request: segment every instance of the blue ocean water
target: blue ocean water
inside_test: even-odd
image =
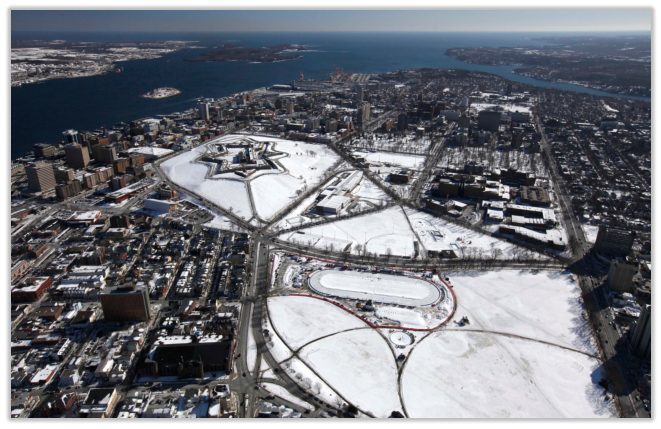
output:
[[[443,55],[448,48],[471,46],[539,46],[544,44],[530,40],[535,37],[573,34],[569,33],[463,33],[459,32],[421,33],[309,33],[289,32],[267,33],[76,33],[12,32],[12,40],[63,40],[97,42],[176,40],[195,41],[194,45],[210,48],[232,41],[243,46],[260,47],[282,43],[305,44],[318,52],[307,52],[301,59],[269,64],[252,64],[245,62],[227,62],[211,63],[182,61],[199,55],[201,49],[187,49],[152,60],[141,60],[118,63],[124,69],[123,73],[81,78],[56,80],[11,88],[11,158],[21,156],[39,142],[58,143],[64,129],[90,130],[140,118],[191,108],[199,97],[220,97],[247,90],[298,79],[300,71],[309,79],[325,79],[338,65],[348,72],[379,73],[400,69],[428,67],[435,68],[459,68],[493,73],[518,82],[600,95],[613,96],[607,93],[569,84],[554,84],[512,74],[509,66],[483,66],[464,63]],[[139,98],[140,94],[162,86],[174,87],[182,91],[181,95],[161,100]],[[617,33],[588,33],[594,35],[611,36]]]

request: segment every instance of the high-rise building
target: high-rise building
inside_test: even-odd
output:
[[[74,173],[72,169],[68,168],[60,167],[56,167],[58,168],[54,168],[54,175],[57,182],[66,182],[70,181],[74,179]]]
[[[110,145],[98,144],[92,147],[93,158],[98,161],[107,164],[112,164],[112,162],[118,158],[115,147]]]
[[[39,143],[34,145],[34,151],[35,157],[40,158],[44,158],[53,156],[55,153],[55,147],[51,145],[44,143]]]
[[[66,158],[67,163],[70,168],[77,169],[81,169],[85,168],[89,164],[90,160],[88,148],[80,144],[68,144],[64,147]]]
[[[632,292],[633,288],[632,280],[637,271],[637,264],[619,260],[612,260],[607,278],[607,282],[610,288],[610,289],[622,292]]]
[[[81,182],[77,180],[73,180],[66,183],[63,183],[56,186],[56,194],[57,198],[61,200],[65,200],[80,193],[82,190]]]
[[[503,113],[496,111],[490,111],[484,110],[478,113],[478,128],[489,131],[498,132],[501,119]]]
[[[600,253],[616,256],[627,256],[631,251],[635,236],[635,232],[621,229],[613,228],[604,225],[600,225],[596,241],[593,250]]]
[[[25,169],[28,181],[28,187],[31,192],[45,192],[54,189],[56,185],[56,182],[53,168],[51,164],[44,162],[40,162],[26,166]]]
[[[356,93],[357,95],[357,100],[361,102],[364,100],[364,88],[362,85],[358,85]]]
[[[149,295],[147,289],[142,287],[138,288],[134,286],[128,287],[119,287],[107,293],[100,294],[101,302],[104,315],[106,322],[148,321],[150,318]]]
[[[126,171],[126,169],[130,167],[130,160],[127,158],[119,158],[113,161],[113,169],[116,175],[117,174],[122,173]]]
[[[200,119],[205,120],[205,121],[209,119],[209,104],[205,102],[201,101],[198,102],[198,107],[199,115]]]
[[[409,116],[404,113],[401,113],[398,117],[397,130],[400,131],[405,131],[408,127],[410,120]]]
[[[82,140],[77,130],[70,129],[68,130],[67,130],[62,133],[63,137],[63,142],[66,144],[74,143],[77,144],[82,143]]]
[[[645,305],[642,309],[634,329],[631,342],[632,349],[636,355],[647,358],[651,358],[651,305]]]

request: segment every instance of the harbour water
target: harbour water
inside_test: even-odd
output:
[[[261,47],[283,43],[306,44],[315,52],[306,52],[302,59],[266,64],[255,64],[244,62],[187,62],[182,60],[198,56],[201,49],[187,49],[166,55],[159,59],[122,62],[123,72],[91,77],[54,80],[11,88],[11,158],[21,156],[39,142],[58,143],[65,129],[91,130],[123,121],[180,111],[193,107],[198,97],[220,97],[260,87],[297,80],[301,71],[307,79],[324,79],[339,66],[347,72],[380,73],[399,69],[429,67],[434,68],[458,68],[493,73],[515,81],[541,86],[607,96],[615,95],[575,85],[551,83],[513,74],[510,66],[486,66],[467,64],[444,55],[447,48],[471,46],[542,46],[530,38],[557,35],[574,35],[570,33],[302,33],[289,32],[267,33],[56,33],[12,32],[12,40],[47,40],[62,39],[70,41],[107,42],[165,40],[182,40],[195,41],[192,45],[210,48],[231,42],[242,46]],[[178,96],[162,99],[147,99],[139,96],[158,87],[173,87],[183,91]],[[612,33],[589,33],[595,35],[616,35]]]

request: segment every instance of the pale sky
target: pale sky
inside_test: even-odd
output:
[[[11,10],[11,31],[70,31],[93,32],[120,31],[125,32],[194,32],[323,31],[553,31],[652,31],[652,9],[626,10],[622,9],[612,10],[564,10],[292,10],[252,11],[188,10],[89,10],[83,11],[67,10]]]

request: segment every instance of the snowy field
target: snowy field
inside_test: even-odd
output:
[[[304,186],[304,182],[297,178],[287,175],[277,175],[269,174],[250,181],[250,189],[254,199],[255,207],[260,218],[267,220],[274,216],[277,212],[295,201],[297,197],[296,190],[300,189]]]
[[[584,224],[581,226],[583,230],[585,236],[585,240],[590,243],[595,243],[598,233],[599,226],[590,225],[586,225]]]
[[[368,163],[386,163],[404,168],[417,170],[422,169],[426,158],[425,156],[411,155],[388,152],[357,152],[353,155],[364,157]]]
[[[442,250],[453,250],[461,258],[461,248],[470,249],[475,249],[479,252],[481,250],[485,256],[491,257],[492,253],[492,249],[499,249],[503,253],[499,259],[508,259],[512,257],[518,246],[512,244],[472,230],[467,229],[430,214],[406,208],[405,210],[411,223],[422,243],[427,250],[441,251]]]
[[[397,366],[392,351],[384,339],[373,329],[347,331],[324,338],[305,347],[299,352],[299,357],[308,364],[334,389],[363,412],[371,412],[377,417],[385,418],[395,410],[402,411],[398,393],[398,377]]]
[[[412,255],[414,251],[413,243],[415,239],[404,214],[400,207],[393,207],[382,211],[300,230],[303,234],[297,232],[287,233],[278,237],[282,240],[306,244],[321,249],[332,249],[338,251],[350,245],[353,254],[362,254],[364,248],[369,252],[384,255],[390,251],[394,255]]]
[[[366,178],[364,178],[355,190],[352,193],[354,196],[371,201],[377,204],[383,201],[389,201],[390,197],[382,190],[370,180]]]
[[[584,308],[580,298],[580,289],[577,282],[570,279],[570,272],[544,271],[534,273],[527,271],[501,270],[499,271],[478,271],[444,274],[449,276],[457,298],[457,309],[452,320],[457,321],[465,316],[469,316],[470,324],[462,329],[482,329],[502,333],[511,334],[546,342],[593,354],[597,353],[592,336],[583,317]]]
[[[291,348],[295,350],[321,337],[346,330],[369,327],[363,321],[347,312],[327,302],[318,299],[298,296],[268,297],[268,309],[270,318],[281,337]]]
[[[309,284],[312,290],[320,294],[360,300],[366,300],[371,299],[378,303],[388,303],[411,306],[428,306],[439,300],[442,296],[441,291],[430,282],[412,277],[386,274],[374,274],[370,272],[348,271],[342,271],[332,269],[317,271],[309,277]]]
[[[611,401],[604,401],[604,389],[596,384],[603,377],[603,370],[598,361],[583,354],[536,342],[479,332],[438,332],[422,340],[412,352],[406,364],[402,377],[402,392],[406,409],[410,417],[423,418],[580,418],[615,417],[615,411]]]

